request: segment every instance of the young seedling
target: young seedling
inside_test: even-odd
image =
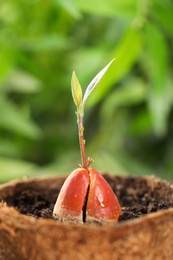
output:
[[[113,61],[113,60],[99,72],[90,83],[87,88],[83,97],[81,87],[76,75],[73,71],[71,83],[73,99],[77,109],[76,113],[77,117],[78,130],[81,159],[82,163],[80,167],[75,170],[68,176],[63,185],[60,192],[53,210],[53,216],[61,221],[72,221],[77,223],[92,222],[117,222],[121,213],[121,209],[117,198],[113,191],[101,174],[92,168],[93,159],[86,157],[85,147],[84,130],[83,122],[84,114],[84,106],[87,99],[91,93],[103,76]]]

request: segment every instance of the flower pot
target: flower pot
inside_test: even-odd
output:
[[[173,184],[151,177],[112,176],[108,175],[104,175],[105,179],[107,180],[119,199],[122,210],[122,214],[118,223],[111,225],[86,224],[60,223],[52,218],[52,210],[58,194],[65,179],[65,177],[35,179],[20,181],[13,181],[0,186],[0,260],[14,260],[18,259],[23,260],[42,260],[73,259],[77,260],[94,259],[127,259],[173,259]]]

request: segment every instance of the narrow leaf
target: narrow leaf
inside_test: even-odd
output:
[[[80,84],[76,75],[74,71],[73,72],[71,82],[72,95],[75,105],[76,103],[77,108],[79,108],[82,103],[82,90]]]
[[[85,1],[81,0],[76,0],[75,2],[77,7],[82,11],[85,13],[87,13],[97,15],[103,15],[109,17],[114,16],[112,17],[118,16],[127,18],[132,17],[134,17],[136,13],[137,5],[138,1],[136,0],[117,0],[119,1],[111,0],[107,1],[103,0],[94,0],[96,1],[90,0]]]
[[[31,117],[29,117],[25,114],[23,110],[21,110],[19,106],[18,106],[14,103],[9,101],[6,97],[1,94],[0,97],[0,111],[4,111],[0,114],[0,128],[4,129],[13,133],[16,133],[20,135],[28,138],[37,139],[41,136],[41,131],[37,124],[33,121]]]
[[[152,23],[148,23],[145,28],[144,32],[145,42],[146,50],[145,48],[146,64],[146,71],[149,72],[150,80],[150,84],[148,96],[148,106],[150,113],[153,126],[155,133],[159,136],[163,136],[166,134],[169,115],[172,105],[172,91],[170,85],[168,81],[168,68],[170,62],[169,53],[169,49],[165,38],[160,31],[159,27]],[[153,44],[157,42],[157,45]]]
[[[141,37],[138,30],[137,29],[132,27],[125,32],[124,35],[120,41],[115,47],[113,51],[112,52],[111,56],[116,57],[116,62],[113,63],[102,80],[99,85],[99,91],[94,92],[88,101],[88,107],[91,107],[97,103],[105,97],[113,87],[118,82],[127,74],[129,73],[134,65],[134,64],[138,58],[139,54],[141,50]]]
[[[95,76],[88,86],[85,92],[83,100],[83,105],[90,94],[97,85],[98,83],[104,75],[111,64],[115,59],[113,59]]]

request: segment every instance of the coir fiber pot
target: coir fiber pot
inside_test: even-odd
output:
[[[105,174],[104,176],[116,194],[120,202],[122,209],[122,214],[118,223],[113,225],[106,224],[100,225],[94,223],[88,224],[60,223],[52,218],[52,210],[58,194],[65,179],[65,177],[35,179],[20,181],[14,181],[0,186],[0,259],[3,260],[33,260],[59,260],[73,259],[77,260],[94,259],[100,260],[119,259],[158,259],[173,259],[173,184],[151,177],[112,176]]]

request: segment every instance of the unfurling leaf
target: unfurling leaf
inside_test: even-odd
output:
[[[95,76],[88,86],[85,92],[83,100],[83,105],[90,94],[97,85],[98,83],[104,75],[111,64],[115,59],[113,59]]]
[[[76,105],[79,110],[80,105],[81,107],[82,101],[82,90],[80,84],[76,75],[74,71],[73,72],[71,82],[72,95],[74,102]]]

